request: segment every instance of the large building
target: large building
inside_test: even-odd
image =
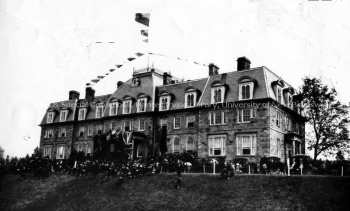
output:
[[[305,153],[305,119],[302,115],[298,104],[300,100],[293,87],[267,68],[265,67],[250,68],[250,61],[244,57],[239,57],[237,61],[237,71],[219,74],[219,68],[213,64],[209,64],[208,77],[194,80],[180,81],[170,74],[154,68],[147,68],[139,70],[133,72],[132,78],[124,83],[118,82],[115,93],[101,96],[95,96],[95,91],[90,87],[86,88],[85,98],[80,98],[78,92],[70,91],[68,100],[50,104],[40,125],[42,129],[40,143],[44,156],[54,157],[59,159],[69,156],[73,149],[92,155],[103,148],[107,149],[108,154],[118,150],[118,145],[112,141],[112,136],[120,133],[131,134],[123,131],[133,131],[132,142],[133,158],[140,158],[149,155],[164,153],[173,153],[191,150],[198,152],[198,158],[223,157],[227,160],[231,160],[235,158],[245,158],[252,162],[258,162],[261,157],[268,156],[279,156],[284,163],[289,156]]]

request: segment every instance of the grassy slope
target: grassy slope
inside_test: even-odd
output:
[[[16,177],[9,175],[4,178],[1,184],[0,197],[0,210],[9,209],[52,210],[79,210],[83,209],[92,210],[190,210],[226,210],[230,209],[239,210],[350,210],[350,178],[332,177],[317,177],[253,176],[236,176],[231,180],[222,180],[210,175],[183,175],[183,188],[178,190],[169,189],[176,180],[175,174],[162,174],[160,175],[126,180],[122,188],[117,189],[112,187],[116,179],[97,185],[93,176],[82,178],[77,178],[63,175],[42,180],[30,178],[24,181],[18,181]]]

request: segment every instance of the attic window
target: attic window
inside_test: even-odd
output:
[[[78,120],[85,120],[86,114],[86,108],[80,108],[79,111]]]
[[[250,77],[246,76],[242,77],[238,80],[239,84],[239,100],[246,100],[253,99],[254,87],[256,83],[256,80]]]
[[[114,115],[117,115],[118,106],[119,104],[116,99],[114,99],[110,102],[109,107],[110,111],[109,109],[109,114],[110,116]]]
[[[50,112],[48,112],[47,119],[47,123],[52,123],[54,118],[54,112],[52,111]]]
[[[212,104],[217,103],[223,103],[224,101],[225,87],[225,86],[222,82],[218,81],[212,84],[211,95],[211,102]]]
[[[147,107],[147,96],[143,94],[139,95],[139,96],[137,100],[137,112],[145,112]]]
[[[67,118],[68,114],[68,110],[62,110],[60,113],[60,122],[65,122]]]
[[[101,118],[103,115],[103,104],[99,103],[98,105],[97,103],[96,110],[96,118]]]
[[[163,94],[162,92],[160,99],[159,98],[160,105],[158,106],[160,106],[159,110],[162,111],[169,110],[170,108],[171,94],[169,93],[164,92]]]

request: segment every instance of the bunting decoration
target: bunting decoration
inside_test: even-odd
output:
[[[141,30],[141,34],[144,36],[148,37],[148,30]]]
[[[150,15],[150,13],[136,13],[135,20],[135,21],[144,25],[148,27],[149,27]]]
[[[131,57],[130,56],[127,60],[131,61],[135,59],[136,58]]]

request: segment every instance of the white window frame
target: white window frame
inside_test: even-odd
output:
[[[255,118],[254,109],[252,108],[249,108],[245,109],[238,109],[237,112],[237,122],[240,123],[250,123],[252,118]],[[250,117],[249,121],[244,121],[244,111],[246,110],[250,110]]]
[[[254,86],[254,82],[250,81],[252,82],[248,82],[240,83],[239,86],[239,100],[246,100],[253,99]],[[249,89],[250,93],[249,91],[250,95],[249,98],[243,98],[243,88],[241,87],[249,85]]]
[[[54,117],[54,112],[52,111],[50,112],[48,112],[47,119],[47,123],[53,123]]]
[[[86,110],[88,109],[84,108],[80,108],[79,111],[78,120],[85,120],[86,116]]]
[[[58,130],[58,137],[67,137],[66,128],[64,127],[60,127]],[[62,133],[64,133],[64,136],[62,136]]]
[[[209,112],[209,124],[212,125],[225,125],[227,122],[226,116],[226,112],[224,111],[217,111],[215,112]],[[221,114],[221,122],[218,122],[217,119],[217,115],[218,115]]]
[[[110,116],[114,116],[117,115],[119,103],[115,101],[111,101],[113,102],[110,102],[109,107],[109,114]]]
[[[100,130],[101,131],[101,134],[103,133],[103,125],[102,124],[96,125],[96,133],[99,134],[98,132]],[[101,130],[100,129],[101,129]]]
[[[186,151],[193,150],[194,152],[196,147],[195,146],[195,142],[193,137],[192,136],[188,136],[186,140]],[[192,145],[193,148],[192,149],[188,146],[190,146],[189,141],[191,138],[193,142]]]
[[[63,110],[61,111],[60,112],[60,122],[65,122],[67,119],[68,114],[68,110]]]
[[[146,112],[147,104],[147,97],[143,97],[145,98],[139,98],[137,101],[137,111],[138,113],[142,112]],[[144,101],[144,110],[141,110],[140,107],[141,104],[139,103],[142,101]]]
[[[180,139],[178,137],[174,137],[172,147],[172,153],[180,153]],[[175,148],[175,140],[178,140],[178,144],[179,143]]]
[[[208,138],[208,154],[209,156],[213,156],[218,157],[227,155],[226,154],[226,135],[210,135]],[[219,155],[215,155],[215,149],[219,149],[218,148],[214,148],[215,142],[217,138],[221,139],[218,141],[221,142],[220,153]]]
[[[57,146],[56,157],[56,159],[64,159],[65,155],[65,146],[59,145],[61,146]],[[61,153],[62,151],[62,157],[59,155],[61,155],[60,151]]]
[[[50,138],[54,138],[54,133],[53,129],[46,129],[45,132],[44,138]],[[51,137],[50,136],[51,134]]]
[[[89,125],[88,126],[88,136],[92,136],[93,134],[93,125],[91,124]]]
[[[281,104],[283,104],[283,102],[282,89],[283,88],[278,85],[277,86],[277,101]]]
[[[196,106],[197,92],[187,92],[189,93],[185,93],[185,108],[191,108]],[[189,101],[188,100],[188,96],[191,96],[189,95],[193,95],[193,105],[188,105]]]
[[[213,87],[211,90],[211,104],[219,103],[223,103],[224,101],[225,91],[225,87],[223,86],[219,86],[217,87]],[[215,90],[221,90],[221,101],[215,102]]]
[[[282,120],[281,116],[281,112],[277,111],[276,114],[276,125],[277,127],[281,127],[281,118]]]
[[[95,117],[98,118],[102,118],[103,116],[103,105],[97,105],[96,108],[96,112]],[[100,116],[98,115],[100,112]],[[98,111],[101,110],[101,112]]]
[[[171,96],[161,96],[159,100],[159,109],[160,111],[164,111],[169,110],[170,106],[170,104]],[[166,106],[166,108],[163,107],[163,102],[162,104],[163,99],[167,99]]]
[[[237,151],[236,152],[238,156],[247,156],[256,155],[257,142],[256,135],[257,134],[241,134],[236,136],[236,147]],[[243,137],[248,137],[250,142],[250,154],[243,154]]]
[[[50,160],[51,158],[51,148],[53,147],[49,146],[44,146],[43,151],[43,157],[45,157],[49,156]]]
[[[132,104],[132,100],[126,100],[124,101],[123,102],[123,108],[122,113],[125,114],[130,114],[131,112]],[[130,109],[126,110],[126,105],[129,104],[129,108]]]
[[[144,131],[145,129],[145,119],[140,119],[139,122],[139,129],[138,127],[139,131]]]
[[[176,129],[180,129],[181,127],[181,117],[174,117],[174,127],[172,128]],[[179,119],[179,123],[178,121],[179,125],[177,128],[176,125],[177,121],[175,120]]]

